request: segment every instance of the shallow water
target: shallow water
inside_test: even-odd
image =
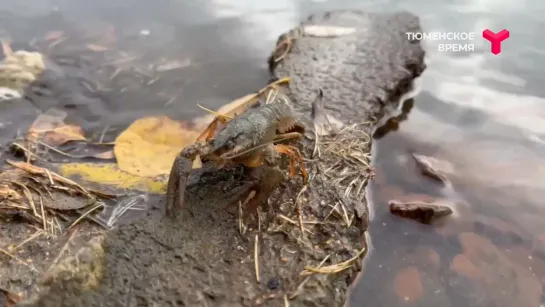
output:
[[[352,8],[383,10],[407,9],[421,16],[423,27],[429,31],[470,31],[479,33],[485,28],[511,30],[511,37],[502,44],[503,52],[497,56],[490,55],[487,41],[476,40],[476,52],[449,54],[436,52],[433,43],[429,47],[429,65],[421,81],[421,93],[414,98],[414,107],[398,130],[388,133],[375,144],[377,179],[369,188],[373,211],[371,230],[373,248],[367,258],[362,276],[352,292],[351,306],[537,306],[545,304],[542,288],[545,284],[545,224],[541,221],[545,208],[542,201],[545,195],[545,82],[544,42],[539,40],[544,22],[538,18],[545,10],[540,2],[486,1],[425,2],[421,1],[381,1],[369,6],[352,1],[279,1],[271,2],[211,0],[187,2],[166,0],[153,2],[137,0],[109,1],[51,1],[8,0],[0,10],[0,35],[11,38],[15,49],[37,45],[45,47],[51,58],[80,56],[88,59],[86,69],[92,73],[114,75],[116,67],[132,73],[116,75],[111,81],[117,89],[102,99],[95,112],[100,116],[98,125],[126,126],[136,118],[153,114],[168,114],[179,119],[193,118],[202,112],[196,105],[218,106],[260,88],[268,79],[265,60],[280,33],[295,25],[309,14],[329,9]],[[454,203],[455,215],[437,226],[425,226],[391,216],[386,207],[392,198],[419,199],[424,197],[446,198]],[[456,169],[449,177],[453,185],[445,187],[421,176],[409,155],[412,151],[449,161]],[[0,141],[4,143],[33,121],[37,113],[30,106],[14,106],[0,115]],[[36,44],[35,40],[60,29],[68,36],[65,40]],[[106,53],[89,51],[88,43],[107,47]],[[162,70],[153,65],[159,60],[163,61]],[[112,62],[106,69],[100,63]]]

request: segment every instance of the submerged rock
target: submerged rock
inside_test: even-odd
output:
[[[469,280],[471,285],[471,291],[457,287],[453,291],[461,291],[473,301],[479,302],[481,306],[518,306],[525,307],[538,306],[542,303],[541,298],[543,290],[540,282],[536,275],[521,265],[509,259],[504,252],[487,239],[474,233],[465,232],[457,236],[464,252],[454,257],[449,267],[457,276],[451,280]],[[453,285],[464,284],[461,282],[457,282]]]
[[[442,218],[450,215],[454,212],[447,205],[440,202],[408,202],[390,201],[390,212],[395,215],[405,218],[412,219],[425,224],[429,224],[440,218]]]
[[[431,157],[418,154],[412,154],[413,157],[417,165],[423,174],[444,184],[448,183],[447,175],[454,173],[453,166],[447,161],[438,159]]]

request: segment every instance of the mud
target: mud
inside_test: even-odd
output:
[[[60,262],[43,278],[34,297],[17,306],[261,306],[340,306],[344,304],[349,286],[361,268],[360,251],[366,247],[364,236],[368,222],[364,187],[372,175],[369,163],[373,124],[384,115],[386,109],[397,108],[397,98],[410,87],[411,80],[424,70],[423,51],[418,43],[407,41],[405,33],[419,31],[418,18],[407,13],[391,14],[375,14],[345,11],[310,17],[306,23],[351,26],[358,30],[355,34],[336,38],[298,37],[287,57],[273,68],[275,78],[290,76],[292,80],[290,87],[282,90],[289,96],[302,120],[307,122],[309,133],[301,147],[311,178],[305,189],[298,177],[285,180],[254,220],[247,220],[241,226],[236,206],[226,206],[245,192],[246,169],[221,170],[205,169],[191,180],[186,210],[174,219],[164,218],[162,205],[152,209],[146,219],[130,225],[124,225],[95,239],[74,255]],[[348,127],[336,136],[324,136],[317,141],[312,131],[311,104],[319,87],[323,90],[325,111]],[[327,267],[355,258],[355,262],[338,273],[301,276],[306,266]],[[262,178],[275,177],[264,168]]]

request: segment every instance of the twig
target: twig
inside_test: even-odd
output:
[[[245,231],[244,232],[243,216],[242,203],[243,202],[239,201],[238,210],[238,215],[239,233],[242,235],[244,235]]]
[[[115,206],[115,207],[111,215],[106,224],[109,227],[113,227],[121,217],[127,210],[131,209],[136,206],[140,200],[145,201],[146,201],[146,196],[144,195],[140,195],[131,199],[120,206],[119,205]]]
[[[289,296],[289,299],[292,299],[299,295],[303,288],[306,283],[310,280],[311,276],[307,276],[299,285],[294,293]],[[322,266],[330,257],[330,255],[328,255],[319,263],[318,268]]]
[[[52,229],[54,232],[55,226],[56,226],[59,232],[58,232],[59,234],[62,233],[62,227],[60,223],[58,218],[55,215],[54,219],[55,223],[52,222]]]
[[[107,125],[103,130],[100,137],[98,141],[98,143],[102,143],[105,136],[110,127],[110,125]]]
[[[55,183],[52,177],[51,172],[47,169],[44,168],[44,169],[46,173],[48,178],[51,185],[54,185]]]
[[[337,207],[338,205],[338,203],[336,203],[335,206],[328,205],[333,208],[332,209],[329,213],[328,213],[324,219],[324,221],[328,219],[333,213],[334,212],[338,213]]]
[[[13,142],[10,144],[24,151],[26,155],[27,154],[29,155],[26,157],[32,157],[38,159],[43,160],[42,158],[37,155],[33,153],[28,149],[24,147],[24,146],[14,142]]]
[[[260,280],[259,269],[259,239],[258,234],[255,235],[254,250],[254,258],[255,270],[256,280],[259,284]]]
[[[44,233],[44,231],[42,230],[37,230],[36,232],[11,249],[13,251],[17,250],[25,244],[31,241],[36,238],[40,235]]]
[[[36,272],[38,272],[38,270],[36,269],[31,265],[24,261],[18,257],[1,248],[0,249],[0,253],[2,253],[15,260],[26,266],[27,266],[32,270]]]
[[[68,230],[72,228],[79,222],[84,218],[95,210],[101,207],[103,207],[103,203],[99,203],[99,204],[90,209],[84,213],[70,225],[67,229]]]
[[[62,151],[47,144],[39,140],[36,140],[36,143],[38,143],[43,146],[59,154],[69,157],[74,158],[78,158],[78,156],[72,155],[68,153]]]
[[[300,274],[305,275],[317,273],[324,274],[333,274],[338,273],[345,270],[349,268],[353,265],[353,262],[359,259],[362,254],[366,251],[366,248],[364,247],[352,258],[346,261],[336,264],[331,265],[326,267],[320,267],[322,266],[314,267],[306,266],[304,271]]]
[[[27,199],[29,203],[29,205],[33,211],[33,212],[36,217],[40,217],[37,212],[35,204],[33,200],[33,197],[30,191],[25,185],[15,181],[10,181],[11,183],[19,186],[19,187],[23,189],[23,193]]]
[[[260,211],[259,206],[256,211],[257,218],[258,224],[258,231],[261,232],[261,227],[262,229],[261,224],[262,224]]]
[[[31,164],[25,162],[21,162],[13,161],[8,159],[6,162],[11,165],[33,174],[37,174],[42,175],[46,174],[52,177],[52,179],[60,182],[75,188],[88,197],[93,199],[93,196],[85,189],[77,183],[69,179],[59,175],[54,172],[47,171],[43,168],[35,166]]]
[[[76,228],[71,234],[61,249],[59,253],[55,258],[49,267],[46,271],[47,272],[49,272],[57,263],[61,257],[65,252],[68,247],[68,246],[72,239],[74,237],[78,230]]]
[[[341,206],[340,206],[343,212],[343,216],[347,227],[350,227],[351,223],[350,218],[349,220],[348,214],[345,207],[344,203],[341,202]]]
[[[318,159],[321,155],[321,153],[319,147],[319,135],[316,128],[314,130],[315,139],[313,151],[311,156],[312,156],[313,159],[316,155],[317,152],[318,154]]]
[[[295,225],[299,225],[301,221],[296,221],[285,216],[286,215],[278,214],[277,217],[291,224]],[[302,221],[303,224],[311,224],[309,225],[323,224],[323,223],[316,221]],[[312,234],[313,232],[305,228],[304,230],[309,233]]]
[[[5,204],[6,206],[14,208],[22,209],[26,210],[29,208],[26,206],[22,206],[9,202]]]
[[[301,230],[302,235],[304,235],[305,230],[302,217],[302,209],[299,200],[302,194],[303,193],[305,192],[308,186],[306,185],[305,184],[298,194],[295,200],[299,221],[299,225]]]
[[[39,195],[40,206],[42,215],[43,227],[44,231],[46,231],[47,227],[47,222],[45,214],[45,208],[44,210],[43,200],[41,195]]]

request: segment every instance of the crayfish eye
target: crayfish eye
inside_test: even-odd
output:
[[[234,148],[235,146],[235,142],[232,140],[228,140],[230,141],[227,141],[225,145],[226,149],[230,150]]]

